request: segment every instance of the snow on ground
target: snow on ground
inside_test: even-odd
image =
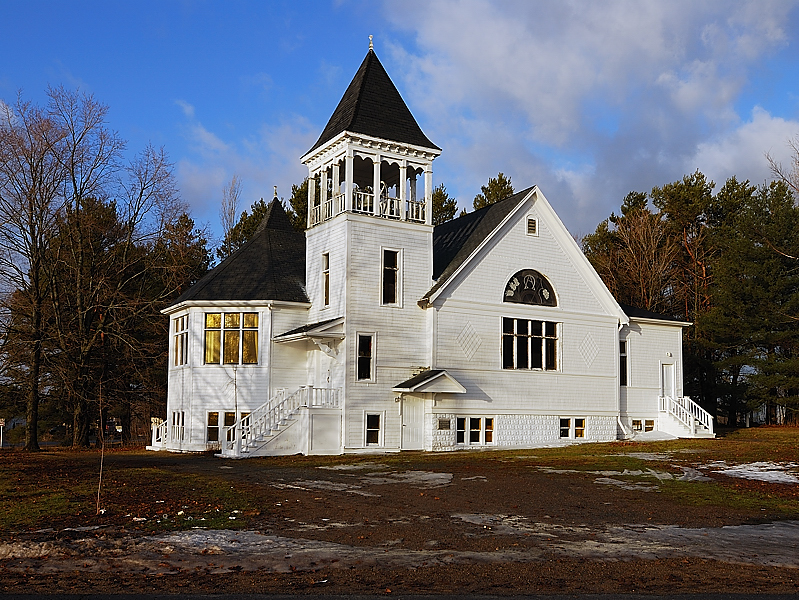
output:
[[[793,463],[757,462],[734,465],[729,465],[724,461],[715,461],[699,467],[729,476],[772,483],[791,484],[799,484],[799,464]]]

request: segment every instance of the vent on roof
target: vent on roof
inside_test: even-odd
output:
[[[527,235],[534,236],[538,236],[538,226],[537,219],[532,217],[528,217],[527,222]]]

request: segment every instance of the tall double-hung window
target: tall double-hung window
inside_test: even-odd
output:
[[[504,369],[525,369],[558,370],[558,336],[560,325],[555,322],[510,318],[504,317],[502,323],[502,364]]]
[[[382,292],[381,303],[384,305],[401,305],[401,286],[400,267],[401,255],[398,250],[383,249],[382,264]]]
[[[229,313],[205,313],[204,362],[208,364],[258,364],[258,313],[247,313],[231,312]]]
[[[173,362],[174,366],[180,366],[188,364],[188,315],[184,315],[174,319],[174,335]]]

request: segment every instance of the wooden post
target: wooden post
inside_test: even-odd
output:
[[[425,181],[425,223],[432,226],[432,193],[433,189],[432,172],[432,165],[426,165],[424,173]]]
[[[399,181],[398,185],[400,209],[400,214],[401,220],[406,221],[407,219],[406,194],[407,196],[407,161],[403,160],[400,165],[399,170]]]
[[[308,212],[307,227],[309,228],[316,224],[312,222],[313,220],[313,213],[315,194],[315,177],[309,167],[308,188],[308,200],[307,204]]]
[[[340,207],[338,204],[341,200],[337,198],[340,192],[340,169],[338,160],[332,165],[332,183],[334,204],[333,208],[333,212],[331,216],[338,214],[340,211]]]
[[[353,166],[354,160],[352,149],[348,149],[345,158],[345,211],[350,212],[352,209],[353,204],[354,170]]]
[[[373,212],[375,216],[380,216],[380,207],[379,203],[380,199],[380,185],[381,157],[379,153],[373,158],[374,162],[373,165],[374,169],[373,180],[374,202],[373,207]]]

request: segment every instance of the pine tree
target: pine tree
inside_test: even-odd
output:
[[[433,225],[438,225],[454,219],[457,211],[457,203],[455,199],[448,194],[443,183],[435,187],[432,194],[432,217]]]
[[[474,210],[477,210],[505,199],[513,195],[514,191],[510,177],[506,177],[502,172],[499,172],[496,178],[489,178],[488,183],[481,187],[481,193],[475,196],[473,203]]]

